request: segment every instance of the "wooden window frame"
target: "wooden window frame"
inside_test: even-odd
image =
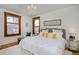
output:
[[[39,34],[40,32],[40,16],[36,17],[33,17],[32,20],[32,34],[35,34],[34,29],[34,21],[35,19],[39,19]]]
[[[21,16],[11,13],[7,12],[4,12],[4,35],[5,37],[14,36],[21,35]],[[19,21],[19,33],[13,34],[8,34],[7,31],[7,17],[8,15],[16,17],[18,17]]]

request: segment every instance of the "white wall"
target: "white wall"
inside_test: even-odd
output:
[[[4,9],[2,9],[0,8],[0,45],[5,44],[12,42],[14,42],[18,39],[16,38],[20,36],[7,37],[4,37],[4,13],[5,11],[8,12],[15,13]],[[21,32],[22,32],[21,36],[25,36],[26,32],[31,31],[31,23],[30,25],[31,19],[25,15],[19,14],[20,13],[16,13],[14,14],[20,15],[22,17],[21,20]],[[28,23],[28,26],[26,26],[26,23]]]
[[[43,26],[43,21],[46,21],[46,20],[53,20],[53,19],[62,19],[62,25],[61,26],[48,26],[50,28],[51,27],[63,28],[66,29],[67,33],[69,32],[69,29],[70,31],[73,31],[77,33],[77,39],[79,39],[78,35],[79,36],[79,6],[68,7],[68,8],[60,9],[60,10],[52,11],[53,12],[45,13],[45,14],[37,15],[40,16],[41,19],[41,28],[47,28],[45,26]],[[16,41],[18,36],[16,37],[16,36],[13,36],[13,37],[4,37],[4,11],[7,11],[8,10],[2,9],[0,8],[0,46],[1,44],[5,44],[10,42],[13,42]],[[26,15],[22,15],[22,14],[16,13],[17,14],[22,16],[22,19],[21,22],[22,22],[21,27],[23,28],[21,29],[22,31],[21,32],[22,32],[22,35],[21,36],[24,36],[27,31],[31,31],[32,32],[32,20],[31,20],[32,19],[26,16]],[[28,26],[26,26],[26,23],[28,23]],[[11,12],[11,11],[8,11],[8,12]],[[14,13],[14,12],[13,12]],[[68,35],[68,34],[67,34]],[[68,37],[68,36],[67,37]]]
[[[46,28],[46,27],[49,27],[50,28],[50,27],[63,28],[66,29],[67,33],[69,32],[69,30],[77,33],[77,39],[79,39],[78,37],[79,36],[79,6],[68,7],[68,8],[60,9],[60,10],[53,11],[48,13],[42,14],[42,15],[37,15],[41,17],[41,28]],[[43,24],[44,21],[46,21],[46,20],[62,19],[62,25],[61,26],[46,26],[46,27]],[[67,34],[68,35],[68,34]],[[68,37],[68,36],[67,37]]]

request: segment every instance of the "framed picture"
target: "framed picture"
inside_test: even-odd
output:
[[[44,26],[60,26],[61,24],[61,19],[55,19],[57,20],[52,20],[44,21]]]

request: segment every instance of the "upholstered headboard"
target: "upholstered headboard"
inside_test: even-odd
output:
[[[61,30],[63,33],[62,37],[65,39],[66,39],[66,33],[65,29],[57,28],[44,28],[46,29],[41,29],[41,31],[44,31],[53,32],[53,30]]]

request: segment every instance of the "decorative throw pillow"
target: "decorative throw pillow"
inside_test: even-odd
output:
[[[48,38],[53,39],[57,39],[62,38],[62,34],[60,33],[53,32],[48,34]]]
[[[26,36],[31,36],[31,32],[26,32]]]
[[[43,37],[47,38],[48,36],[48,32],[43,32],[42,35]]]
[[[52,32],[48,34],[48,38],[53,39],[57,39],[57,34]]]
[[[52,39],[57,39],[57,37],[56,33],[52,33]]]

